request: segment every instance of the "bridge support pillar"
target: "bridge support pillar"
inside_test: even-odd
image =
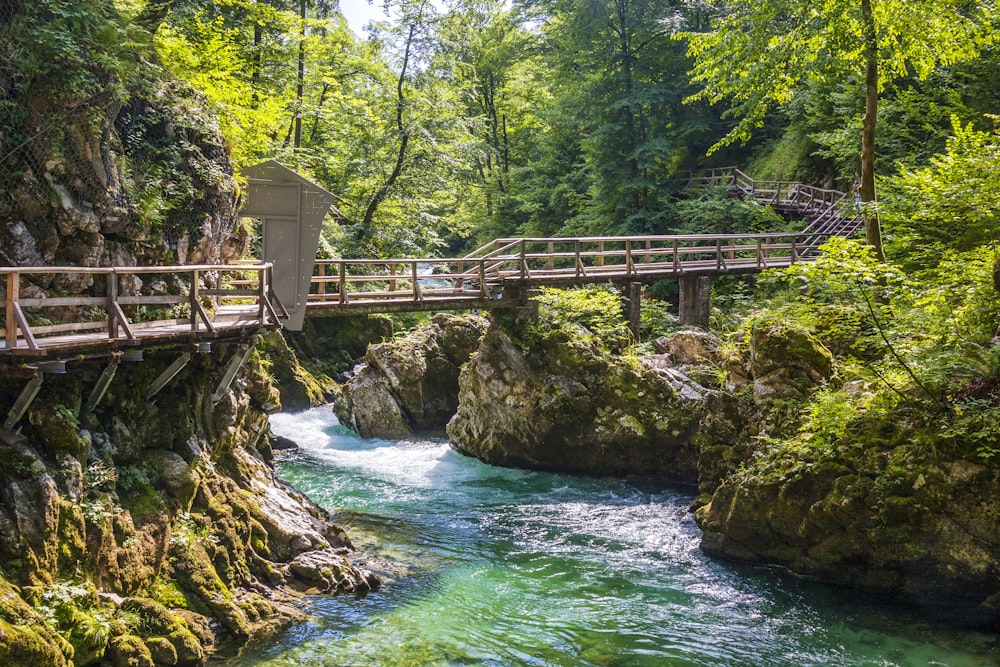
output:
[[[681,324],[689,325],[707,328],[709,324],[709,302],[711,290],[710,277],[679,277],[679,317]]]
[[[635,342],[640,342],[641,302],[641,292],[642,284],[637,282],[633,282],[628,284],[628,326]]]

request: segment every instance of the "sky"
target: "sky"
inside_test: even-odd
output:
[[[339,5],[341,11],[345,17],[348,24],[354,33],[360,36],[364,36],[364,27],[372,20],[382,20],[386,18],[384,13],[382,0],[374,0],[374,4],[369,4],[368,0],[340,0]]]

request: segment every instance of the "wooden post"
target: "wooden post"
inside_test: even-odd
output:
[[[198,321],[199,317],[198,312],[198,286],[199,270],[193,270],[192,275],[191,284],[189,292],[189,300],[191,323],[191,329],[194,333],[198,331]]]
[[[710,277],[685,276],[679,278],[679,318],[681,324],[689,325],[707,328],[709,323],[709,303],[711,290]]]
[[[678,251],[679,247],[678,242],[675,238],[673,241],[673,269],[675,273],[680,273],[680,269]]]
[[[326,284],[325,279],[326,275],[325,264],[321,262],[317,262],[318,273],[318,277],[322,279],[319,281],[318,286],[317,293],[320,295],[326,295]]]
[[[601,240],[599,243],[599,255],[597,259],[597,266],[604,266],[605,241]]]
[[[625,240],[626,275],[628,276],[632,275],[633,271],[633,264],[631,244],[631,240]]]
[[[340,305],[348,304],[346,272],[346,264],[342,259],[339,263],[339,285]]]
[[[390,261],[389,266],[390,277],[389,284],[389,292],[395,292],[397,287],[397,283],[395,279],[396,272],[395,271],[396,263]]]
[[[15,304],[19,297],[19,274],[13,271],[7,274],[6,297],[6,325],[5,338],[7,350],[16,348],[17,340],[17,323],[15,309]]]
[[[553,242],[548,242],[547,247],[548,258],[547,259],[546,266],[547,270],[553,270],[554,266],[554,258],[552,257],[554,250],[554,246]],[[579,250],[577,242],[577,251]]]
[[[580,277],[582,268],[581,249],[579,240],[574,241],[575,267],[575,273],[576,277]]]
[[[411,264],[412,270],[413,293],[414,301],[422,301],[423,299],[418,280],[418,274],[417,261],[413,260]]]
[[[118,311],[117,303],[118,289],[118,276],[117,272],[113,271],[107,275],[107,298],[108,332],[109,339],[114,339],[118,338],[118,319],[117,315]]]
[[[628,326],[633,338],[636,343],[640,342],[641,304],[641,292],[642,284],[638,282],[629,282],[628,303]]]
[[[651,249],[651,240],[647,239],[645,242],[645,247],[646,253],[644,257],[644,263],[649,264],[651,261],[651,257],[650,253]]]

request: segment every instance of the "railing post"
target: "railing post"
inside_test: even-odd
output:
[[[575,269],[575,273],[576,277],[580,277],[582,268],[582,261],[580,253],[581,251],[580,245],[580,241],[576,240],[574,243]]]
[[[547,270],[553,270],[554,266],[554,259],[552,255],[554,251],[554,246],[553,242],[548,242],[547,247],[548,258],[547,259],[546,266]],[[577,253],[579,250],[579,246],[577,242]]]
[[[485,260],[481,259],[479,263],[480,291],[482,298],[488,298],[488,293],[486,283],[486,273]]]
[[[604,267],[604,262],[605,256],[604,258],[605,248],[605,243],[603,240],[599,242],[599,255],[597,259],[597,266]]]
[[[675,273],[680,273],[680,266],[678,253],[679,247],[678,241],[674,238],[672,246],[673,254],[673,269]]]
[[[389,283],[389,292],[395,292],[397,287],[397,283],[395,279],[395,268],[397,264],[393,262],[390,262],[389,265],[390,278]]]
[[[198,331],[198,314],[197,307],[198,295],[198,283],[199,271],[196,269],[192,271],[191,285],[189,292],[189,303],[191,322],[191,329],[194,333]]]
[[[258,278],[258,317],[259,323],[262,327],[265,322],[267,291],[266,269],[261,267],[257,268]],[[308,296],[306,300],[308,301]]]
[[[651,261],[651,257],[650,253],[651,249],[651,240],[647,239],[645,242],[645,247],[646,253],[644,257],[644,263],[649,264]]]
[[[756,261],[757,268],[761,268],[763,262],[762,249],[762,241],[761,237],[757,237],[756,242],[756,249],[757,263]]]
[[[15,305],[19,297],[19,273],[13,271],[7,274],[6,297],[6,321],[5,340],[7,349],[15,349],[17,341],[17,323],[15,309]]]
[[[107,303],[106,307],[108,318],[108,335],[109,339],[118,339],[118,322],[116,310],[118,291],[118,273],[113,269],[107,276]]]
[[[318,283],[317,293],[320,295],[326,295],[326,284],[325,280],[323,280],[326,276],[325,264],[321,262],[317,263],[318,273],[318,277],[322,279]]]
[[[520,241],[520,275],[521,279],[525,279],[528,274],[528,270],[526,262],[526,242],[523,238]]]
[[[631,276],[633,272],[633,265],[631,243],[631,239],[626,239],[625,241],[626,275]]]
[[[796,238],[794,235],[791,240],[791,262],[794,263],[797,261],[798,257],[797,258]]]
[[[423,299],[420,289],[418,278],[417,260],[412,260],[411,264],[412,270],[411,270],[413,286],[413,293],[414,301],[422,301]]]
[[[339,301],[342,306],[348,303],[347,288],[346,263],[344,260],[340,260],[339,265]]]

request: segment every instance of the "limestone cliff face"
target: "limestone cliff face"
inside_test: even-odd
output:
[[[738,410],[726,414],[722,392],[699,385],[662,358],[622,358],[602,351],[584,336],[567,336],[564,329],[547,330],[542,322],[532,326],[533,338],[529,345],[495,320],[481,346],[460,377],[459,410],[447,427],[454,448],[493,464],[555,471],[614,476],[655,476],[694,484],[699,481],[698,464],[701,448],[737,439],[739,419]],[[727,415],[711,420],[710,414]]]
[[[342,423],[352,428],[364,437],[402,438],[416,432],[443,428],[457,411],[459,398],[458,383],[460,370],[477,348],[486,328],[486,320],[478,316],[460,316],[439,314],[427,325],[420,327],[397,340],[372,345],[350,379],[345,383],[341,397],[336,401],[335,410]]]
[[[87,266],[219,263],[241,256],[247,235],[237,228],[238,191],[217,119],[196,92],[169,77],[154,61],[140,60],[134,51],[106,41],[128,39],[111,3],[75,2],[76,17],[62,3],[15,3],[6,7],[0,34],[0,142],[0,264],[19,266],[54,265]],[[56,275],[39,278],[23,292],[33,298],[57,291],[63,296],[84,293],[91,288],[91,277]],[[122,286],[126,292],[144,289],[138,284]]]
[[[276,392],[255,366],[216,405],[209,399],[232,347],[218,344],[212,355],[197,356],[153,403],[143,400],[147,385],[177,354],[151,352],[142,364],[123,364],[94,415],[81,414],[81,406],[103,366],[91,361],[70,362],[71,372],[64,376],[48,376],[25,421],[22,442],[2,445],[3,474],[0,489],[0,558],[4,583],[12,593],[0,606],[0,663],[24,656],[32,664],[87,666],[106,656],[115,664],[201,664],[218,641],[244,640],[268,625],[296,616],[286,604],[297,591],[366,591],[379,584],[377,578],[347,561],[351,543],[325,512],[276,478],[268,464],[267,416],[256,407],[275,400]],[[132,623],[135,613],[158,620],[147,624]],[[37,613],[25,615],[20,600],[31,602]]]

